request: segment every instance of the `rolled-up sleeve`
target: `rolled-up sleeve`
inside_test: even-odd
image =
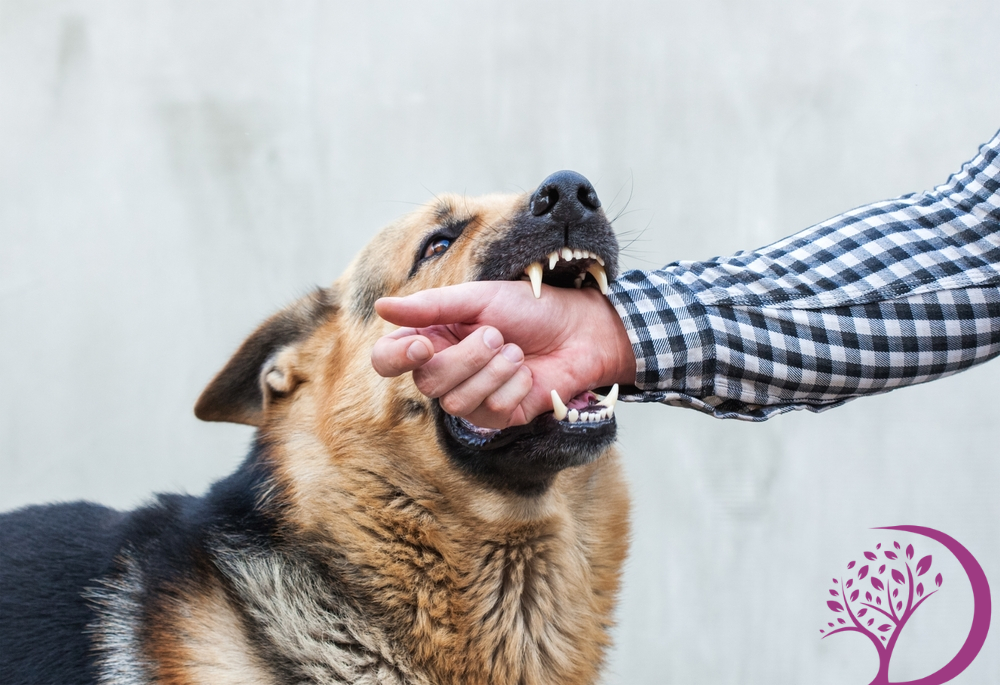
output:
[[[759,250],[700,262],[675,262],[655,271],[626,271],[612,284],[609,295],[628,331],[637,360],[636,391],[621,396],[628,401],[658,401],[698,409],[718,417],[760,421],[793,409],[826,410],[860,396],[879,393],[949,375],[1000,355],[1000,132],[964,167],[935,190],[859,207]]]

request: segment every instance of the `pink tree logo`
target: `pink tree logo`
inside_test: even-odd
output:
[[[939,541],[958,559],[972,583],[974,602],[973,622],[968,638],[959,653],[943,668],[927,677],[905,683],[890,683],[888,676],[892,653],[901,632],[918,608],[943,586],[943,574],[930,575],[933,559],[929,553],[914,561],[916,551],[912,543],[903,548],[895,541],[883,550],[881,542],[871,551],[865,551],[862,558],[848,562],[846,575],[833,579],[834,587],[828,591],[834,599],[826,601],[829,609],[838,616],[819,632],[825,637],[844,632],[857,632],[866,636],[877,649],[880,663],[878,673],[870,685],[939,685],[953,679],[973,661],[985,641],[990,621],[991,603],[989,586],[982,568],[968,550],[952,538],[934,529],[912,526],[895,526],[884,529],[915,533]]]

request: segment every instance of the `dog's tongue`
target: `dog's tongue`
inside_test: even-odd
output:
[[[567,409],[576,409],[578,410],[585,409],[599,402],[599,397],[590,391],[584,391],[584,392],[572,398],[566,405]]]

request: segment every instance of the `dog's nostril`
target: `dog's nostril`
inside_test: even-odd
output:
[[[576,172],[565,170],[554,173],[546,178],[531,196],[529,205],[531,213],[537,217],[549,214],[554,221],[561,223],[581,220],[591,211],[601,208],[601,203],[592,184],[583,176]]]
[[[593,187],[588,183],[578,188],[577,197],[582,204],[589,209],[594,210],[600,208],[601,203]]]
[[[530,203],[530,211],[535,216],[541,216],[549,212],[555,205],[558,201],[559,197],[558,191],[555,187],[549,186],[547,187],[540,187],[532,196]]]

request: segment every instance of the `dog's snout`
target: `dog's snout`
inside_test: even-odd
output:
[[[592,184],[582,175],[574,171],[564,170],[553,173],[545,179],[531,196],[529,204],[532,215],[539,217],[547,215],[552,219],[559,222],[569,222],[578,221],[583,218],[590,212],[600,208],[601,203]]]

